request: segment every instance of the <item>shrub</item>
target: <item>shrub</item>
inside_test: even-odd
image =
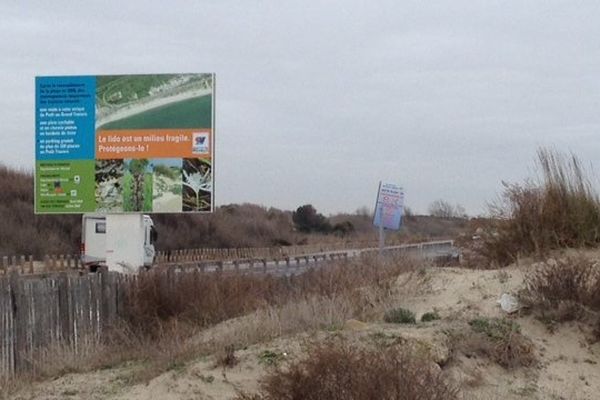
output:
[[[343,222],[337,223],[333,226],[332,231],[335,235],[339,236],[344,237],[354,232],[355,230],[354,225],[349,221],[345,221]]]
[[[0,227],[0,255],[33,255],[38,259],[47,254],[72,254],[79,251],[81,217],[76,215],[34,215],[34,185],[32,172],[13,169],[0,164],[0,219],[3,223]]]
[[[557,306],[560,301],[572,301],[596,309],[600,312],[600,270],[595,262],[580,256],[548,261],[540,264],[525,276],[525,281],[528,293],[539,303],[546,303],[553,307]]]
[[[296,277],[278,277],[270,275],[254,275],[201,273],[197,271],[174,274],[170,268],[156,268],[140,275],[136,280],[126,281],[120,291],[124,297],[123,316],[139,334],[155,335],[157,322],[177,319],[204,327],[263,308],[311,298],[315,296],[321,296],[327,299],[333,299],[340,296],[346,296],[356,302],[358,308],[361,297],[355,295],[361,288],[370,287],[388,290],[392,286],[391,278],[415,268],[410,259],[397,259],[382,263],[372,259],[364,258],[339,262],[325,268],[311,269]]]
[[[335,400],[367,400],[374,399],[407,400],[450,400],[458,398],[458,389],[446,381],[443,374],[434,364],[397,347],[393,347],[382,350],[361,349],[342,341],[331,341],[310,346],[305,359],[293,363],[286,368],[278,368],[270,372],[261,383],[259,394],[240,394],[236,400],[322,399]]]
[[[501,319],[475,318],[468,323],[475,332],[482,333],[495,340],[500,340],[513,333],[520,333],[520,326],[516,323],[506,319]]]
[[[230,344],[223,348],[222,352],[218,353],[216,359],[216,365],[225,368],[231,368],[238,364],[239,360],[235,354],[235,347]]]
[[[298,207],[297,209],[292,215],[292,219],[297,229],[302,232],[308,233],[313,231],[327,233],[331,230],[331,226],[326,217],[316,211],[316,210],[312,205],[308,204]]]
[[[573,155],[568,158],[555,151],[540,149],[538,153],[538,163],[542,176],[538,182],[529,181],[522,185],[504,183],[505,190],[501,200],[489,206],[491,213],[496,219],[496,224],[492,227],[493,235],[487,235],[483,252],[493,261],[503,264],[511,263],[521,254],[525,255],[532,254],[542,255],[555,248],[593,246],[600,243],[600,202],[577,157]]]
[[[269,350],[265,350],[258,356],[259,360],[259,364],[262,364],[270,366],[274,366],[278,365],[280,361],[282,361],[285,357],[285,353],[276,352]]]
[[[422,315],[421,320],[423,322],[429,322],[435,320],[439,320],[440,318],[439,314],[437,312],[433,311],[434,312],[427,312]]]
[[[455,206],[444,200],[439,199],[431,203],[428,209],[430,215],[435,217],[444,218],[467,218],[467,216],[464,207],[458,204]]]
[[[507,319],[489,318],[475,318],[469,322],[471,329],[479,335],[469,335],[463,338],[462,346],[464,351],[481,353],[505,368],[514,368],[522,366],[528,367],[534,364],[536,361],[532,342],[521,333],[520,326],[516,323]]]
[[[554,323],[578,319],[590,314],[600,314],[600,269],[596,262],[581,256],[576,256],[556,260],[552,259],[540,264],[525,276],[526,289],[521,297],[534,311],[540,319],[552,327]]]
[[[385,322],[391,323],[416,324],[416,318],[415,314],[411,311],[407,309],[403,308],[396,308],[398,309],[393,309],[386,311],[383,318]]]
[[[186,249],[202,247],[225,248],[264,247],[294,244],[300,240],[300,235],[293,232],[293,226],[290,212],[249,204],[219,206],[214,213],[207,215],[166,215],[154,214],[153,218],[159,232],[157,248],[163,251],[179,249]]]

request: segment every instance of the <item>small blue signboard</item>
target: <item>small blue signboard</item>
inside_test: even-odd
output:
[[[401,228],[404,202],[404,192],[403,188],[395,184],[380,182],[373,224],[379,228],[382,224],[385,229],[397,230]]]

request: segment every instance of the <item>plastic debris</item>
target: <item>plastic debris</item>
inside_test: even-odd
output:
[[[503,311],[510,314],[515,312],[521,309],[521,306],[518,301],[517,297],[507,293],[503,293],[501,297],[497,302],[500,306]]]

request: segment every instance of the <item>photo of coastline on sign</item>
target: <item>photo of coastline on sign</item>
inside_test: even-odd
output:
[[[197,212],[211,212],[213,207],[214,97],[214,74],[161,74],[155,75],[80,76],[64,77],[36,77],[36,213],[104,212],[117,213],[138,212],[154,213]]]

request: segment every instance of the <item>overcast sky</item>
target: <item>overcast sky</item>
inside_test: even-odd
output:
[[[147,0],[59,1],[0,0],[0,160],[8,165],[34,169],[34,76],[196,72],[216,72],[216,204],[249,202],[289,209],[311,202],[321,212],[353,211],[362,206],[373,207],[379,179],[400,184],[405,188],[407,205],[422,213],[437,198],[464,205],[471,215],[485,212],[485,204],[501,192],[501,181],[518,182],[531,175],[537,147],[550,146],[573,152],[597,167],[600,149],[600,1],[580,1],[456,1],[313,1]]]

